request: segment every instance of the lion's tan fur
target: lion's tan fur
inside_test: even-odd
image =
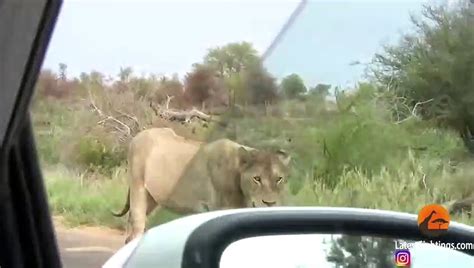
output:
[[[129,165],[129,205],[130,209],[129,220],[130,234],[127,241],[143,233],[145,227],[146,217],[155,207],[163,207],[182,214],[187,214],[227,208],[235,208],[251,206],[279,205],[281,203],[282,187],[278,179],[285,175],[289,157],[283,154],[264,152],[242,145],[227,139],[218,140],[207,144],[189,140],[179,136],[170,128],[155,128],[142,131],[130,142],[128,157]],[[255,176],[261,177],[261,181],[256,181]],[[120,215],[126,213],[127,206]]]
[[[144,131],[138,134],[133,140],[130,145],[129,156],[129,167],[132,175],[131,178],[133,183],[141,183],[140,180],[143,180],[144,186],[156,202],[161,203],[167,200],[179,178],[185,170],[187,164],[194,156],[202,143],[186,139],[175,134],[173,130],[168,128],[156,128]]]

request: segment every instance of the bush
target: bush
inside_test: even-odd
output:
[[[155,82],[160,84],[159,90],[168,93],[182,89],[179,79],[157,81],[152,79],[129,77],[125,81],[121,81],[110,86],[104,84],[101,73],[93,72],[89,75],[84,73],[75,91],[80,98],[72,99],[53,99],[41,94],[35,98],[32,107],[34,124],[39,154],[43,165],[52,165],[62,162],[72,169],[104,174],[109,176],[112,169],[125,164],[128,143],[139,131],[152,127],[171,127],[181,136],[204,140],[209,128],[204,128],[199,124],[192,124],[186,126],[160,118],[150,106],[150,98],[162,96],[152,90]],[[181,96],[176,104],[183,105]],[[119,90],[125,85],[125,90]]]
[[[97,171],[106,174],[111,174],[112,169],[121,166],[125,161],[126,157],[126,153],[124,149],[120,147],[116,147],[106,142],[99,140],[96,136],[90,135],[80,137],[74,148],[76,155],[75,163],[76,163],[93,171]]]
[[[216,137],[231,137],[241,143],[256,147],[278,146],[288,150],[292,153],[294,161],[290,186],[293,193],[297,193],[308,180],[323,184],[331,190],[340,184],[341,176],[346,173],[356,171],[369,178],[383,170],[390,173],[397,172],[401,163],[410,153],[422,162],[426,159],[437,169],[428,169],[426,175],[431,176],[437,174],[453,159],[462,157],[466,153],[461,141],[455,132],[445,129],[438,129],[428,122],[420,122],[415,119],[397,123],[392,120],[390,111],[382,94],[376,92],[375,88],[367,84],[361,84],[358,88],[343,96],[339,96],[341,111],[327,112],[320,99],[314,100],[310,98],[303,102],[295,100],[281,102],[284,111],[291,107],[306,106],[306,117],[300,118],[288,118],[264,116],[237,118],[230,118],[229,122],[237,127],[227,132],[212,133]],[[303,113],[291,115],[300,117]],[[293,140],[289,143],[285,142],[289,138]]]
[[[61,100],[43,99],[39,99],[34,103],[32,117],[35,130],[35,136],[40,159],[43,165],[53,165],[62,162],[74,169],[85,169],[95,172],[101,172],[109,175],[111,169],[124,163],[126,156],[126,145],[118,140],[116,135],[101,126],[97,125],[98,117],[91,111],[79,103],[72,105]]]
[[[474,97],[473,93],[474,79],[474,49],[474,21],[473,10],[467,1],[460,1],[455,8],[450,8],[446,5],[424,7],[422,18],[413,18],[413,23],[417,32],[405,34],[399,44],[386,47],[384,53],[375,55],[372,71],[373,77],[388,90],[398,97],[394,101],[408,107],[410,112],[418,102],[419,106],[416,112],[425,119],[434,119],[441,125],[450,127],[457,131],[464,139],[466,145],[474,153],[474,143],[470,140],[474,129]]]
[[[61,159],[61,155],[60,144],[64,141],[66,134],[72,130],[69,127],[74,118],[74,112],[68,108],[63,102],[38,98],[33,105],[32,122],[33,120],[35,139],[40,161],[43,165],[52,164],[57,164]]]
[[[296,98],[306,93],[307,89],[302,78],[298,75],[296,74],[292,74],[287,76],[282,80],[280,86],[285,96],[292,99]]]
[[[436,164],[430,161],[420,160],[410,154],[404,160],[399,162],[399,168],[395,171],[389,171],[384,167],[370,177],[359,169],[347,170],[341,173],[339,182],[334,188],[330,188],[321,181],[315,182],[313,186],[304,187],[298,194],[289,197],[288,204],[299,206],[335,206],[380,209],[412,213],[417,214],[420,208],[426,204],[433,203],[439,203],[459,197],[459,192],[446,191],[446,185],[453,185],[450,181],[455,177],[465,172],[461,168],[455,173],[445,171],[437,172],[435,176],[425,176],[429,171],[437,169]],[[474,219],[469,218],[465,215],[453,215],[452,220],[470,224],[474,224]],[[471,182],[469,190],[473,192],[474,188]]]

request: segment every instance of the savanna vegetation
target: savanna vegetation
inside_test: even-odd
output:
[[[474,15],[463,4],[453,9],[442,6],[426,7],[422,16],[413,18],[414,31],[405,34],[399,43],[385,47],[383,53],[375,55],[367,75],[368,79],[354,88],[340,88],[325,84],[308,85],[295,73],[279,81],[266,70],[252,44],[244,42],[211,48],[185,77],[155,75],[137,76],[131,68],[123,68],[114,81],[98,71],[83,73],[78,77],[68,77],[66,64],[61,64],[57,71],[43,70],[39,78],[32,110],[37,142],[46,182],[50,205],[54,213],[63,215],[70,224],[94,224],[122,228],[125,220],[114,218],[109,211],[122,208],[126,193],[126,155],[128,142],[138,131],[152,127],[172,127],[178,134],[197,140],[208,141],[226,137],[257,148],[283,145],[292,155],[294,160],[289,180],[289,204],[303,206],[343,206],[384,209],[416,213],[426,203],[443,203],[474,195],[474,169],[472,156],[474,145],[471,134],[474,129]],[[195,109],[209,116],[204,118],[189,116],[182,120],[169,115]],[[158,224],[177,216],[165,211],[154,215],[149,224]],[[453,215],[455,220],[470,224],[474,223],[466,214]]]

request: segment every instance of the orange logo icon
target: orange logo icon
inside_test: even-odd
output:
[[[448,230],[450,219],[449,212],[443,206],[436,204],[425,205],[419,212],[418,215],[418,225],[420,230],[423,234],[427,236],[434,237],[438,236],[444,233]]]

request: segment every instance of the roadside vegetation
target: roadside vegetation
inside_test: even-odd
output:
[[[288,204],[302,206],[342,206],[385,209],[415,213],[424,205],[462,199],[474,195],[474,142],[471,134],[474,130],[474,20],[470,10],[461,5],[454,9],[448,9],[444,6],[427,7],[422,17],[412,20],[418,31],[406,34],[398,44],[386,47],[383,53],[375,55],[367,75],[368,79],[353,88],[340,88],[324,84],[308,85],[295,73],[278,81],[260,64],[259,57],[252,44],[244,42],[211,48],[200,63],[196,63],[185,77],[152,75],[139,77],[129,68],[123,68],[114,81],[97,71],[82,74],[78,77],[68,77],[66,64],[61,64],[57,71],[43,70],[38,81],[32,109],[37,144],[44,172],[50,205],[53,213],[62,215],[71,224],[105,225],[123,229],[126,218],[114,218],[109,211],[119,211],[124,205],[127,190],[126,155],[128,142],[139,131],[152,127],[171,127],[180,135],[196,140],[209,141],[224,137],[258,148],[280,146],[292,153],[294,160],[290,178]],[[204,120],[198,117],[188,121],[169,117],[170,112],[185,113],[193,109],[210,116]],[[172,213],[163,211],[152,216],[150,226],[178,217]],[[453,215],[454,220],[470,224],[474,223],[466,214]]]

